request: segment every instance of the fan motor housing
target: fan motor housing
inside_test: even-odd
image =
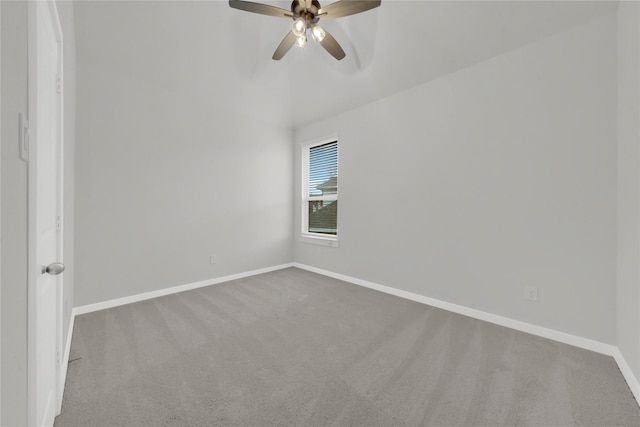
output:
[[[308,26],[319,21],[318,12],[321,8],[318,0],[312,0],[309,8],[305,7],[305,1],[292,0],[291,11],[293,15],[293,19],[301,17],[306,21]]]

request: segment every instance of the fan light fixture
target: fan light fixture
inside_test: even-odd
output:
[[[293,34],[299,37],[305,34],[306,34],[306,27],[307,29],[306,23],[304,19],[300,17],[300,18],[295,19],[293,22],[292,30]]]
[[[324,29],[317,25],[315,25],[311,27],[311,33],[314,40],[319,43],[323,41],[326,35],[326,33]]]
[[[307,38],[305,34],[304,34],[297,37],[296,42],[295,44],[300,47],[305,47],[307,42]]]

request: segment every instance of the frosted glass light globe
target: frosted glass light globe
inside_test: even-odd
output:
[[[305,34],[306,34],[306,23],[304,19],[302,18],[298,18],[294,20],[293,24],[292,31],[295,35],[299,37]]]
[[[312,36],[316,42],[321,42],[325,39],[326,33],[324,29],[317,25],[313,25],[315,26],[312,26],[311,31]]]
[[[296,45],[300,47],[305,47],[306,43],[307,43],[307,39],[306,35],[303,34],[303,35],[297,37],[296,41]]]

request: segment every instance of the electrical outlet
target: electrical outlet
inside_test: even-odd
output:
[[[216,264],[217,260],[216,261],[216,256],[214,255],[210,255],[209,261],[211,265],[212,265]]]
[[[525,289],[525,298],[530,301],[537,301],[538,299],[538,288],[534,286],[526,286]]]

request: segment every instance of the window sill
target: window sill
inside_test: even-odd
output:
[[[339,240],[336,238],[324,237],[304,234],[300,236],[300,241],[304,243],[308,243],[318,245],[332,247],[339,247]]]

